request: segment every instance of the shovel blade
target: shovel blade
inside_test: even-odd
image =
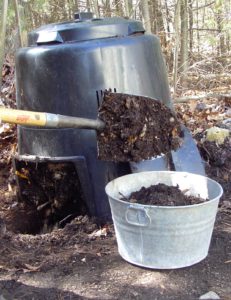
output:
[[[146,160],[138,162],[130,162],[130,166],[132,173],[136,173],[146,171],[157,171],[170,170],[169,162],[166,156],[164,155],[150,160]]]
[[[200,155],[199,151],[193,138],[189,130],[184,126],[182,126],[182,129],[184,133],[183,143],[181,147],[175,151],[171,151],[172,160],[175,168],[175,171],[180,171],[192,173],[202,175],[206,175],[203,161]]]
[[[130,166],[132,173],[147,171],[166,171],[170,170],[186,172],[192,173],[205,176],[205,170],[203,161],[200,155],[199,151],[193,138],[189,130],[185,126],[181,126],[184,133],[183,143],[181,147],[176,151],[171,151],[171,160],[165,155],[150,160],[146,160],[139,162],[130,162]]]

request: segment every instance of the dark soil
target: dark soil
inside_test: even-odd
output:
[[[215,167],[224,167],[227,169],[231,169],[231,140],[227,138],[226,139],[224,143],[224,144],[219,145],[214,142],[206,141],[201,142],[203,143],[199,143],[200,153],[201,151],[202,156],[208,163],[209,164],[214,166]]]
[[[19,212],[26,210],[37,222],[36,226],[29,231],[27,225],[15,228],[13,232],[28,233],[36,233],[45,232],[54,226],[62,227],[76,217],[76,216],[85,214],[88,212],[77,172],[73,162],[50,162],[22,161],[15,158],[15,174],[19,189],[18,194],[19,202],[17,206],[11,208],[12,214],[14,211],[14,218],[19,218]]]
[[[180,145],[181,140],[180,137],[181,133],[180,124],[171,110],[160,102],[146,97],[128,95],[124,94],[106,92],[101,106],[99,110],[99,118],[104,121],[106,126],[103,131],[98,133],[98,151],[99,159],[107,161],[135,161],[135,162],[165,154],[172,150],[176,150]]]
[[[227,138],[224,143],[225,144],[218,145],[214,142],[199,140],[198,142],[198,146],[201,154],[206,163],[206,172],[209,177],[213,178],[221,184],[223,188],[224,192],[221,201],[226,201],[226,203],[231,203],[231,139]]]
[[[185,195],[179,188],[178,186],[168,186],[164,184],[159,184],[157,185],[153,185],[147,188],[143,187],[138,191],[134,192],[130,195],[129,199],[124,198],[121,200],[127,200],[130,202],[134,203],[138,203],[147,205],[170,206],[180,206],[198,204],[206,201],[206,200],[198,197],[190,196]]]

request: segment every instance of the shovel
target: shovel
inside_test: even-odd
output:
[[[43,112],[38,112],[21,110],[5,108],[0,107],[0,119],[2,122],[15,124],[27,126],[31,126],[51,128],[68,128],[73,127],[71,128],[90,129],[101,130],[105,127],[105,123],[99,119],[93,120],[93,119],[74,117],[62,115]]]
[[[125,162],[130,161],[139,161],[153,157],[177,149],[180,145],[180,136],[181,131],[179,122],[170,108],[169,108],[159,101],[146,97],[112,92],[107,91],[102,93],[97,119],[91,119],[67,116],[43,112],[38,112],[18,110],[3,108],[0,109],[0,119],[4,122],[13,123],[28,126],[33,126],[49,128],[69,128],[92,129],[97,131],[98,153],[98,158],[105,161]]]
[[[138,112],[137,118],[129,118],[128,129],[124,128],[124,116],[118,115],[113,111],[122,105],[122,100],[124,100],[125,105],[128,106],[127,111],[131,111],[131,105],[135,106],[143,101],[147,101],[147,106],[152,107],[155,111],[157,103],[161,106],[157,109],[166,109],[167,114],[176,121],[174,113],[168,108],[158,101],[145,97],[114,93],[104,93],[103,100],[99,109],[99,118],[95,119],[82,118],[42,112],[27,111],[0,107],[0,121],[27,126],[32,126],[50,128],[69,128],[92,129],[97,131],[99,158],[104,160],[113,161],[121,161],[117,155],[117,151],[122,150],[123,153],[127,146],[130,150],[133,146],[128,143],[133,143],[136,137],[128,136],[122,144],[121,149],[116,150],[112,156],[111,146],[116,142],[113,139],[114,134],[113,130],[122,125],[122,130],[125,131],[139,122],[142,115],[142,113]],[[199,152],[191,135],[184,127],[182,131],[186,134],[181,147],[176,147],[175,151],[166,151],[161,153],[165,153],[169,152],[174,166],[173,166],[176,171],[182,171],[191,172],[204,175],[204,167]],[[159,170],[159,168],[168,170],[170,168],[168,162],[165,158],[151,160],[146,157],[142,157],[143,161],[136,163],[132,163],[134,157],[127,160],[130,161],[131,169],[136,172],[147,170]],[[115,124],[109,124],[107,118],[105,120],[104,110],[111,100],[114,106],[112,110],[115,120]],[[149,132],[143,140],[143,144],[150,139],[154,140],[153,136]],[[166,135],[171,135],[171,131],[162,134],[159,138],[164,139]],[[154,157],[159,156],[154,152],[147,155],[150,157]],[[103,153],[105,144],[107,144],[107,154]],[[145,132],[146,128],[144,127],[140,135],[141,137]],[[175,129],[171,122],[168,123],[170,127]],[[156,146],[155,140],[152,147]],[[106,139],[105,140],[105,135],[110,138]],[[136,110],[139,111],[139,107],[138,105]],[[179,128],[179,124],[175,126]]]

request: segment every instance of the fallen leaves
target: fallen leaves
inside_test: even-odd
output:
[[[16,126],[7,124],[0,124],[0,163],[4,163],[9,164],[11,160],[12,156],[15,152],[17,147],[16,142]]]
[[[231,179],[231,174],[230,170],[231,166],[231,142],[230,135],[231,129],[230,106],[230,98],[226,97],[222,98],[211,98],[200,100],[191,100],[186,103],[176,104],[174,105],[179,119],[190,129],[196,141],[202,157],[205,162],[206,172],[207,176],[217,181],[222,185],[224,192],[222,199],[221,197],[220,205],[223,209],[221,210],[230,214],[230,209],[224,199],[230,203],[231,203],[231,187],[230,183]],[[223,132],[225,128],[224,144],[214,141],[210,141],[206,140],[206,136],[210,129],[218,126],[219,130]],[[193,90],[190,95],[194,95]],[[223,143],[223,134],[221,140]],[[189,90],[188,95],[189,97],[190,91]]]
[[[3,66],[2,73],[2,88],[0,92],[0,105],[4,105],[8,107],[15,108],[16,106],[16,95],[15,80],[15,76],[14,59],[7,56]]]
[[[230,118],[230,112],[225,100],[219,100],[215,98],[210,99],[205,99],[201,101],[192,100],[187,103],[175,104],[175,110],[176,108],[178,118],[182,120],[184,123],[191,131],[194,135],[199,132],[202,132],[209,128],[217,125],[221,123]]]
[[[90,239],[91,238],[92,239],[100,237],[105,237],[110,233],[110,229],[109,226],[105,225],[104,227],[94,231],[90,234],[88,235]]]

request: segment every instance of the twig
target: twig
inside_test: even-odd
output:
[[[208,93],[200,96],[189,96],[177,98],[174,99],[175,104],[176,103],[183,103],[187,102],[191,100],[199,100],[211,97],[213,98],[217,98],[220,99],[226,97],[224,98],[228,97],[227,98],[231,97],[231,94],[222,94],[212,93]]]
[[[229,260],[224,262],[226,263],[224,264],[231,263],[231,260]]]
[[[50,204],[51,204],[51,201],[50,200],[45,203],[38,206],[37,209],[39,211],[43,209]]]
[[[203,144],[202,147],[204,149],[210,159],[211,156],[209,152],[205,146]]]
[[[62,226],[62,224],[71,218],[74,214],[70,214],[68,215],[63,219],[60,221],[59,220],[59,225]]]

